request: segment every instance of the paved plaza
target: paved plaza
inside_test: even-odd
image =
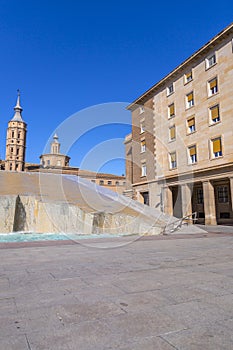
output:
[[[233,349],[233,234],[230,229],[224,234],[213,233],[194,235],[176,235],[164,237],[147,237],[135,240],[133,237],[91,241],[0,245],[1,264],[0,269],[0,350],[102,350],[109,349],[132,350],[215,350]]]

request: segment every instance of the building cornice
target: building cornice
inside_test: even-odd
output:
[[[144,93],[134,101],[128,106],[127,107],[128,110],[132,110],[136,107],[134,106],[140,105],[142,104],[152,96],[156,91],[164,85],[166,81],[174,77],[182,70],[184,70],[187,65],[196,60],[202,55],[203,55],[231,34],[233,34],[233,23],[232,23],[224,29],[193,54],[163,78]]]

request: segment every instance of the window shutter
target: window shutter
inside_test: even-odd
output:
[[[191,147],[189,148],[190,156],[192,156],[196,154],[196,146]]]
[[[175,114],[175,110],[174,105],[173,103],[172,106],[171,104],[169,108],[170,110],[170,116],[174,115]]]
[[[192,77],[192,73],[190,72],[186,74],[186,78],[187,80],[191,78]]]
[[[193,99],[193,93],[189,93],[191,94],[187,95],[187,98],[188,102],[192,101]]]
[[[210,81],[209,85],[210,83],[210,89],[212,89],[216,87],[217,85],[217,79],[213,79],[215,80]]]
[[[175,137],[175,127],[171,127],[173,128],[170,128],[170,139],[174,139]]]
[[[176,160],[176,155],[177,154],[173,153],[169,156],[171,157],[171,162],[175,162]]]
[[[194,117],[188,120],[188,127],[191,127],[195,125],[195,118]]]
[[[219,138],[220,139],[216,139],[212,141],[213,143],[213,151],[214,153],[222,151],[221,150],[221,139]]]
[[[212,108],[211,111],[211,115],[212,119],[214,119],[218,118],[219,114],[219,110],[218,106],[216,106]]]

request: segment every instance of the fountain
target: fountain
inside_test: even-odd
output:
[[[166,226],[177,220],[176,218],[166,215],[158,210],[142,204],[97,185],[89,181],[76,176],[47,173],[11,172],[0,172],[1,189],[0,190],[0,232],[5,233],[15,232],[56,233],[101,234],[107,233],[110,234],[159,234],[163,232]]]

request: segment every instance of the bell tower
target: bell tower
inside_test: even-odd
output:
[[[14,108],[15,113],[12,119],[8,123],[6,142],[6,153],[5,166],[5,170],[12,171],[24,171],[25,158],[26,140],[26,135],[27,129],[26,131],[27,124],[23,121],[21,113],[23,109],[20,105],[20,93],[18,89],[18,93],[16,105]]]
[[[51,144],[51,148],[50,153],[53,154],[60,154],[60,143],[58,141],[58,137],[56,133],[55,133],[53,137],[53,142]]]

